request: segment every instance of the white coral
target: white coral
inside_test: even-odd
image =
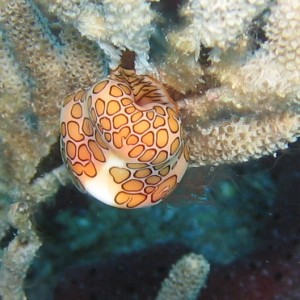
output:
[[[60,1],[54,0],[49,2],[49,9],[53,11],[59,17],[66,22],[70,22],[79,30],[82,35],[87,37],[91,40],[98,42],[100,46],[111,60],[110,67],[115,68],[119,64],[121,51],[127,49],[135,51],[137,56],[136,63],[136,67],[142,72],[149,68],[148,59],[148,53],[150,48],[149,43],[149,38],[153,31],[153,27],[151,23],[154,15],[150,8],[150,4],[143,0],[103,0],[101,4],[95,4],[87,0],[83,0],[78,3],[71,0],[65,1]]]
[[[175,34],[172,38],[178,42],[177,47],[181,48],[184,52],[191,52],[195,53],[196,61],[200,53],[200,44],[201,44],[207,47],[215,47],[224,50],[235,44],[238,36],[243,34],[245,30],[255,16],[257,16],[261,11],[267,7],[269,0],[229,0],[225,1],[221,0],[212,1],[208,0],[188,0],[186,4],[180,9],[180,14],[187,19],[187,26]]]
[[[281,0],[277,4],[273,6],[269,17],[267,21],[266,32],[267,40],[255,54],[245,61],[241,63],[234,61],[234,55],[228,56],[216,69],[212,68],[213,72],[218,74],[219,78],[224,85],[229,85],[235,92],[237,96],[237,102],[244,101],[239,105],[247,105],[246,102],[254,108],[259,109],[268,106],[272,109],[284,108],[287,105],[291,105],[300,102],[300,2],[297,0],[285,1]]]

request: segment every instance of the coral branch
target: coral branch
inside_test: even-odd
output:
[[[182,257],[172,268],[169,273],[169,276],[163,281],[161,289],[156,299],[157,300],[179,300],[183,299],[188,300],[196,300],[202,287],[204,286],[209,272],[210,267],[208,263],[202,255],[197,255],[192,253]]]
[[[196,61],[199,57],[201,44],[207,47],[218,48],[225,50],[237,43],[237,39],[241,36],[254,17],[258,15],[261,11],[267,7],[269,0],[257,0],[253,1],[243,0],[238,1],[234,0],[227,1],[219,0],[212,2],[205,0],[200,1],[196,0],[188,0],[180,11],[180,16],[187,18],[187,25],[179,31],[169,35],[170,41],[176,48],[181,50],[182,54],[193,53]]]
[[[277,5],[273,6],[269,16],[265,27],[267,40],[263,43],[261,48],[254,55],[246,57],[239,57],[237,53],[233,52],[225,54],[222,61],[214,66],[211,71],[216,74],[223,85],[228,85],[236,95],[235,100],[239,105],[251,107],[257,110],[266,109],[274,111],[277,110],[282,110],[294,104],[299,106],[300,100],[300,74],[299,70],[300,66],[300,16],[300,3],[296,0],[291,1],[278,1]]]
[[[18,231],[18,235],[11,241],[9,245],[4,251],[0,273],[0,294],[3,298],[3,300],[20,299],[26,299],[22,288],[24,280],[27,274],[27,271],[38,250],[41,245],[41,242],[31,221],[32,216],[36,209],[38,204],[45,201],[54,195],[61,184],[66,184],[68,176],[64,167],[60,167],[36,181],[26,192],[24,191],[20,194],[14,196],[21,200],[10,206],[9,218],[11,225],[15,227]]]
[[[28,221],[28,206],[24,203],[18,203],[12,207],[11,215],[15,214],[20,218],[20,222],[27,220],[22,224],[17,224],[16,220],[14,220],[17,226],[27,227],[26,232],[15,237],[13,241],[9,245],[7,249],[5,249],[2,261],[2,267],[0,271],[0,293],[4,300],[19,299],[26,299],[23,289],[23,282],[27,274],[27,271],[36,253],[41,245],[41,243],[38,237],[33,230],[31,222]]]
[[[198,124],[195,129],[187,134],[187,139],[190,146],[191,152],[190,156],[191,160],[191,166],[195,166],[216,165],[226,163],[235,163],[248,161],[250,159],[258,159],[265,155],[269,155],[274,153],[280,149],[284,149],[288,147],[288,143],[294,142],[300,134],[300,115],[291,112],[290,113],[259,115],[251,118],[247,117],[235,118],[231,120],[214,124],[207,128],[202,128]]]
[[[124,50],[128,49],[136,52],[137,55],[136,66],[140,71],[144,71],[149,68],[148,57],[148,53],[150,48],[149,41],[150,36],[153,32],[153,28],[151,24],[153,17],[153,13],[150,8],[150,4],[142,0],[131,0],[127,1],[119,0],[115,1],[109,0],[102,1],[102,4],[95,4],[90,1],[86,0],[79,4],[74,1],[50,1],[49,10],[53,12],[65,22],[70,23],[78,29],[82,35],[93,41],[98,42],[100,46],[110,58],[110,68],[116,68],[119,63],[121,52],[120,50]]]
[[[3,1],[0,13],[0,27],[7,38],[1,38],[0,54],[4,61],[3,65],[8,66],[2,70],[10,69],[1,80],[2,89],[1,106],[3,110],[1,116],[1,133],[4,151],[11,161],[9,169],[4,171],[9,174],[10,182],[13,186],[17,182],[24,184],[28,183],[33,177],[40,159],[48,154],[52,144],[57,141],[59,109],[62,99],[69,93],[81,85],[88,85],[102,75],[102,67],[101,52],[89,41],[80,38],[78,34],[66,30],[62,33],[64,45],[60,45],[50,30],[47,19],[43,16],[32,1],[16,0],[18,1]],[[43,143],[39,143],[42,139]]]

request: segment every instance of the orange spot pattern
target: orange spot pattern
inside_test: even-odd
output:
[[[149,76],[137,75],[134,70],[127,70],[120,67],[111,73],[110,77],[99,82],[87,90],[82,89],[71,95],[67,96],[63,104],[61,115],[61,153],[76,186],[80,189],[85,189],[97,198],[108,204],[123,208],[133,208],[153,205],[164,199],[173,191],[185,172],[188,161],[188,150],[184,140],[184,136],[180,119],[177,112],[176,106],[160,83]]]

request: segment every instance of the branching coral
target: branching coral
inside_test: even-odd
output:
[[[206,279],[210,269],[209,264],[202,255],[198,255],[191,253],[181,258],[171,269],[168,277],[164,281],[158,296],[157,296],[156,300],[179,300],[183,299],[190,300],[196,300],[201,289],[206,283]]]
[[[15,199],[17,202],[11,205],[8,217],[11,224],[13,226],[18,230],[18,235],[11,241],[9,245],[4,251],[2,259],[2,265],[0,271],[0,293],[4,299],[26,299],[22,286],[27,273],[27,271],[37,251],[41,245],[41,242],[37,234],[31,219],[33,213],[38,205],[50,198],[55,194],[60,185],[66,183],[67,179],[65,169],[61,167],[56,169],[55,169],[50,173],[39,179],[26,190],[23,190],[20,195],[15,195]]]
[[[9,298],[10,293],[14,293],[16,288],[22,294],[22,281],[26,274],[26,270],[40,243],[29,219],[40,201],[48,199],[51,195],[55,194],[56,188],[46,180],[45,189],[49,189],[50,194],[39,195],[31,183],[34,179],[38,164],[49,152],[51,145],[57,141],[59,110],[62,97],[73,90],[79,85],[89,85],[102,75],[102,51],[86,39],[81,37],[74,29],[72,34],[67,30],[61,32],[61,44],[51,31],[47,22],[33,2],[21,1],[0,1],[0,22],[1,37],[0,41],[1,73],[0,85],[1,121],[0,131],[1,135],[0,147],[1,151],[1,179],[3,190],[3,204],[7,194],[16,204],[11,209],[11,216],[10,223],[19,230],[19,234],[11,243],[7,250],[3,260],[1,283],[1,293],[10,299],[17,299],[16,295]],[[19,257],[24,261],[22,274],[17,274],[14,268],[19,268],[14,262]],[[1,222],[1,228],[7,231],[9,219],[6,214]],[[26,213],[13,208],[20,205],[26,208]],[[17,281],[13,284],[7,284],[13,276]],[[21,219],[22,223],[12,221],[12,219]],[[6,211],[4,206],[1,210]],[[1,236],[6,233],[2,231]]]
[[[186,95],[177,102],[183,119],[193,166],[240,162],[270,154],[285,148],[300,135],[299,99],[300,65],[300,5],[298,0],[287,1],[249,0],[208,2],[204,0],[187,0],[178,12],[182,20],[179,25],[171,23],[162,29],[164,48],[159,50],[163,54],[159,61],[152,56],[149,60],[151,34],[156,31],[155,6],[144,0],[63,1],[57,0],[48,1],[18,0],[14,1],[0,0],[0,122],[0,143],[1,159],[0,163],[1,195],[4,204],[1,208],[1,238],[5,235],[9,223],[18,229],[18,234],[11,242],[3,255],[0,287],[4,299],[23,298],[22,283],[29,265],[40,245],[40,241],[30,220],[38,204],[54,195],[64,175],[63,169],[54,169],[36,180],[38,163],[49,154],[50,148],[58,139],[58,122],[60,105],[64,96],[80,87],[87,87],[106,74],[105,65],[116,66],[122,50],[128,49],[136,52],[137,73],[145,72],[155,74],[174,90]],[[8,208],[7,202],[14,203],[10,210],[10,220],[6,215]],[[6,284],[13,279],[17,280],[10,286]]]
[[[256,115],[252,113],[245,116],[235,116],[231,119],[212,122],[209,126],[203,126],[204,121],[200,119],[204,111],[201,110],[197,116],[197,110],[199,99],[188,99],[184,105],[189,105],[186,113],[190,118],[186,120],[187,138],[187,142],[192,150],[190,154],[191,161],[190,165],[196,166],[215,165],[226,163],[235,163],[248,161],[250,159],[260,158],[264,155],[268,155],[274,153],[280,149],[284,149],[288,147],[288,143],[296,141],[300,128],[300,116],[292,110],[285,111],[278,113],[272,113],[267,111],[263,114]],[[215,97],[228,97],[228,95],[219,95],[215,92]],[[225,98],[215,98],[214,101],[221,101]],[[209,98],[207,96],[203,96],[201,100]]]
[[[102,67],[101,52],[85,39],[80,37],[78,33],[67,29],[61,33],[62,44],[59,44],[57,39],[51,32],[46,20],[37,9],[33,1],[8,1],[4,1],[0,13],[1,20],[2,40],[1,55],[4,68],[1,68],[1,136],[4,150],[11,161],[9,168],[5,170],[7,179],[13,180],[12,184],[19,183],[28,184],[33,177],[40,159],[49,153],[49,148],[57,139],[58,128],[57,123],[61,101],[65,94],[69,93],[79,85],[87,85],[94,81],[102,75]],[[40,140],[44,141],[37,147]]]
[[[224,57],[224,62],[220,62],[213,71],[217,73],[222,83],[229,86],[233,90],[236,97],[235,104],[247,106],[257,110],[266,108],[273,111],[277,111],[286,107],[298,107],[300,100],[300,89],[299,85],[300,79],[300,53],[299,49],[300,27],[300,16],[299,18],[300,4],[298,1],[278,1],[278,5],[272,7],[270,11],[265,28],[265,32],[267,40],[262,46],[254,55],[244,58],[238,63],[234,63],[232,54]]]
[[[186,122],[192,160],[197,165],[217,164],[227,162],[240,162],[270,154],[280,149],[287,148],[289,142],[294,142],[299,135],[300,127],[299,104],[299,88],[300,76],[298,64],[299,60],[299,21],[300,4],[296,1],[278,1],[277,5],[273,4],[267,17],[263,16],[266,20],[265,30],[266,40],[261,42],[260,48],[253,53],[253,40],[251,35],[236,36],[235,44],[229,48],[225,47],[222,51],[213,44],[206,44],[212,47],[210,54],[211,65],[206,68],[206,74],[213,77],[218,83],[213,89],[209,89],[203,96],[193,96],[185,99],[181,106],[188,118]],[[231,41],[230,34],[227,41]]]
[[[77,1],[69,0],[67,1],[53,0],[48,2],[48,9],[65,22],[74,26],[79,30],[82,35],[93,41],[96,41],[104,51],[110,57],[110,64],[111,68],[116,68],[119,63],[120,55],[122,50],[128,49],[136,52],[137,56],[136,67],[142,70],[149,66],[148,61],[148,52],[150,48],[149,41],[150,36],[153,31],[151,23],[154,13],[150,8],[150,4],[142,0],[135,0],[125,1],[119,0],[115,1],[109,0],[103,0],[99,5],[87,0]]]
[[[180,15],[186,19],[186,25],[178,31],[170,32],[169,37],[171,44],[182,52],[182,54],[187,54],[191,53],[198,59],[200,52],[200,48],[201,44],[206,47],[213,47],[225,50],[229,48],[237,42],[237,38],[243,34],[255,16],[256,16],[265,9],[270,1],[268,0],[257,0],[253,1],[245,0],[233,0],[227,1],[219,0],[212,2],[205,0],[198,1],[196,0],[188,0],[180,10]]]

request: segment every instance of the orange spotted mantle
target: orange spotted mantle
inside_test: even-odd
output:
[[[82,89],[68,96],[63,103],[60,125],[61,135],[61,150],[63,159],[71,175],[76,186],[82,191],[86,191],[99,200],[109,205],[121,208],[137,208],[157,204],[172,192],[185,173],[188,162],[188,152],[184,137],[181,121],[174,103],[160,83],[149,76],[136,75],[134,71],[119,67],[106,78],[86,90]]]

